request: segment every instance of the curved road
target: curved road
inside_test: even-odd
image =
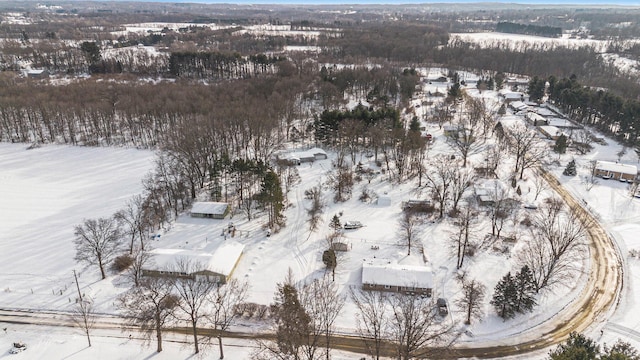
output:
[[[546,348],[564,341],[572,331],[583,332],[596,322],[604,320],[610,314],[618,300],[623,284],[622,262],[616,246],[598,221],[567,191],[562,187],[556,178],[541,170],[542,175],[550,185],[579,216],[585,224],[590,241],[589,245],[590,263],[588,280],[580,294],[575,300],[547,321],[512,338],[503,339],[490,343],[462,345],[438,353],[438,358],[456,359],[460,357],[495,358],[526,353]],[[38,312],[7,310],[0,310],[0,322],[60,326],[73,326],[68,314],[51,312]],[[337,336],[331,341],[335,348],[360,353],[366,353],[362,340],[357,337],[345,336]],[[108,329],[120,328],[122,322],[120,318],[108,316],[97,318],[96,327]],[[250,338],[270,338],[271,334],[225,333],[225,337]],[[395,355],[392,349],[386,345],[387,355]],[[207,336],[208,329],[202,329],[202,334]],[[181,332],[181,328],[173,330]]]

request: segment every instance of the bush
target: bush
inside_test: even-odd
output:
[[[128,254],[124,254],[126,255],[122,255],[115,258],[112,265],[112,269],[117,272],[121,272],[125,270],[130,267],[133,263],[134,262],[134,258]]]

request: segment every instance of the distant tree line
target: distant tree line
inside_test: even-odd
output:
[[[263,73],[275,73],[277,70],[275,63],[286,60],[282,57],[274,56],[269,56],[264,54],[252,55],[246,58],[237,53],[228,54],[219,52],[171,52],[169,59],[169,73],[175,77],[179,77],[201,79],[233,79],[244,78],[257,75]]]
[[[545,26],[529,24],[525,25],[511,22],[499,22],[496,26],[496,31],[498,32],[518,34],[533,35],[548,37],[560,37],[562,34],[562,29],[558,27]]]

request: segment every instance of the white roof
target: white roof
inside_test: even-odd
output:
[[[525,115],[529,118],[529,119],[537,121],[545,121],[545,118],[542,116],[534,112],[530,111]]]
[[[519,110],[523,110],[528,108],[528,105],[521,101],[515,101],[510,104],[510,106],[513,108]]]
[[[543,126],[539,126],[539,129],[549,136],[558,136],[560,135],[564,133],[558,128],[554,126],[549,125],[545,125]]]
[[[307,150],[301,151],[295,151],[287,153],[281,155],[280,158],[284,159],[288,159],[292,160],[296,159],[298,160],[304,158],[314,158],[316,154],[321,154],[327,157],[327,153],[322,149],[315,147],[317,148],[312,148]]]
[[[616,172],[626,174],[637,175],[637,167],[634,165],[630,165],[611,162],[605,161],[597,161],[596,165],[596,169],[605,171]]]
[[[224,214],[227,210],[228,204],[223,202],[195,202],[192,207],[191,213],[204,214],[215,214],[220,215]]]
[[[424,288],[433,288],[433,276],[431,268],[426,266],[410,265],[404,265],[389,261],[390,260],[375,259],[364,261],[362,269],[362,283],[365,284],[379,285],[400,286]]]
[[[219,246],[213,253],[182,249],[155,249],[150,251],[153,260],[151,264],[146,265],[145,268],[149,270],[177,270],[175,267],[182,262],[188,262],[191,266],[195,266],[192,272],[209,271],[229,276],[243,251],[244,245],[234,241],[226,241]]]

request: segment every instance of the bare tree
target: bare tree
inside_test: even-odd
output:
[[[356,323],[357,331],[363,340],[366,348],[371,356],[376,360],[380,359],[383,342],[385,338],[385,332],[388,325],[387,306],[387,296],[384,292],[356,290],[350,287],[350,296],[359,311],[356,314]]]
[[[596,175],[597,161],[593,160],[589,162],[587,166],[588,174],[589,175],[585,175],[584,182],[585,182],[586,190],[589,191],[597,184],[598,184],[598,179]]]
[[[523,178],[524,170],[530,168],[537,166],[544,157],[546,153],[546,149],[544,145],[539,139],[537,133],[531,130],[524,125],[515,125],[503,130],[508,145],[515,157],[515,163],[514,174],[519,174],[521,180]]]
[[[475,129],[472,127],[469,128],[465,127],[460,127],[457,132],[447,137],[447,140],[449,144],[454,150],[462,159],[462,167],[466,167],[468,157],[471,155],[479,152],[481,148],[481,145],[478,140]]]
[[[317,186],[305,191],[305,194],[308,194],[307,199],[308,197],[312,201],[311,206],[307,211],[309,218],[309,231],[313,232],[318,229],[321,219],[321,215],[325,206],[326,206],[322,198],[322,191],[321,186]]]
[[[178,306],[182,317],[177,313],[178,318],[184,319],[190,323],[194,342],[194,351],[196,354],[200,352],[198,333],[198,325],[208,314],[206,311],[206,306],[209,302],[209,294],[216,288],[217,284],[206,279],[200,279],[196,276],[195,280],[187,277],[181,278],[177,278],[174,283],[174,287],[180,300]],[[195,272],[199,269],[199,264],[187,261],[176,263],[176,265],[173,271],[178,273],[191,274]]]
[[[533,181],[535,194],[534,201],[538,199],[539,195],[544,191],[548,189],[548,185],[546,180],[545,180],[543,176],[541,176],[539,172],[538,172],[537,176],[535,176]]]
[[[455,220],[454,223],[456,230],[452,237],[454,251],[457,259],[456,268],[460,269],[463,265],[466,254],[471,241],[475,236],[473,235],[474,231],[474,226],[478,217],[478,213],[474,206],[470,203],[463,208],[458,216]]]
[[[439,205],[439,217],[442,218],[444,214],[446,203],[450,196],[451,181],[452,175],[450,163],[444,156],[441,156],[436,158],[432,164],[432,171],[425,174],[427,185],[431,191],[432,197]]]
[[[340,294],[338,286],[326,275],[321,278],[304,285],[300,292],[300,300],[306,312],[311,318],[312,336],[318,335],[324,337],[325,353],[326,360],[330,360],[330,341],[334,331],[334,323],[341,311],[345,303],[345,297]],[[309,360],[313,357],[309,355]]]
[[[452,210],[454,213],[459,209],[457,209],[459,201],[461,200],[467,190],[475,184],[476,177],[472,169],[465,168],[461,168],[453,166],[451,173],[451,190]]]
[[[462,288],[462,296],[454,302],[460,309],[466,313],[466,317],[465,324],[470,325],[473,318],[480,318],[483,313],[483,302],[486,291],[486,287],[478,281],[474,279],[467,280],[463,276],[460,280]]]
[[[236,316],[235,308],[239,304],[245,301],[249,287],[247,282],[241,282],[236,279],[232,279],[224,285],[217,286],[215,290],[211,292],[209,300],[213,307],[209,317],[210,321],[213,325],[215,330],[219,330],[218,337],[220,352],[220,359],[224,359],[224,356],[221,333],[227,330]]]
[[[133,255],[135,239],[139,239],[140,247],[144,251],[145,242],[146,238],[145,233],[148,227],[147,221],[145,221],[144,213],[142,209],[144,205],[144,197],[141,195],[137,195],[128,201],[124,209],[121,210],[114,214],[115,219],[126,225],[126,234],[130,236],[129,253]]]
[[[387,331],[397,350],[397,358],[400,360],[407,360],[415,358],[424,358],[428,356],[430,351],[428,347],[440,340],[444,340],[446,335],[452,330],[438,320],[434,305],[430,298],[418,296],[401,294],[397,294],[387,298],[391,310],[391,314]]]
[[[131,266],[128,271],[129,278],[131,279],[136,287],[139,286],[142,278],[143,268],[148,262],[151,258],[150,252],[136,248],[132,256],[133,262],[132,260]]]
[[[414,244],[415,238],[419,236],[419,220],[415,212],[408,209],[403,211],[399,222],[399,233],[401,245],[407,247],[407,255],[411,255],[411,248],[417,246]]]
[[[105,266],[115,257],[121,246],[121,231],[117,222],[112,218],[100,218],[98,219],[85,219],[82,225],[76,226],[74,230],[76,251],[75,260],[98,266],[101,273],[102,279],[106,279]]]
[[[81,328],[87,338],[89,348],[92,346],[91,341],[90,334],[95,324],[95,314],[93,306],[93,301],[86,297],[82,297],[77,300],[72,311],[71,316],[72,321],[77,327]]]
[[[494,184],[494,188],[491,194],[492,206],[488,209],[492,227],[492,235],[499,239],[504,225],[511,215],[515,208],[515,202],[510,198],[508,189],[501,186],[501,182],[496,181]]]
[[[173,293],[173,283],[170,279],[159,277],[147,277],[137,286],[132,288],[118,298],[119,302],[119,308],[122,309],[128,326],[134,326],[140,329],[145,339],[149,342],[155,335],[157,347],[157,352],[163,351],[162,342],[162,332],[166,328],[180,301],[179,297]]]
[[[71,319],[73,323],[83,331],[87,338],[88,346],[92,347],[90,333],[95,323],[95,315],[93,305],[93,301],[89,298],[81,293],[80,288],[75,270],[73,271],[78,295],[71,314]]]
[[[537,291],[573,279],[572,275],[577,271],[576,265],[579,261],[584,249],[584,242],[588,225],[584,223],[587,219],[581,219],[572,209],[566,210],[560,200],[550,199],[540,210],[534,220],[531,229],[531,237],[517,257],[522,266],[527,265],[532,272]]]

